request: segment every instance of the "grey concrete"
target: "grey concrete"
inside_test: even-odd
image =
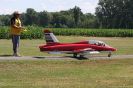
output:
[[[0,60],[74,60],[75,59],[75,60],[77,59],[72,57],[70,56],[28,56],[16,57],[4,55],[2,56],[0,56]],[[112,57],[102,56],[95,55],[91,55],[89,56],[85,56],[87,57],[83,59],[91,59],[94,60],[92,59],[96,60],[107,59],[133,59],[133,55],[113,55]],[[81,58],[76,58],[78,59],[79,59]]]

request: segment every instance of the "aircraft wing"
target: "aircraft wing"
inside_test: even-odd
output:
[[[80,53],[87,52],[96,51],[94,49],[90,48],[84,48],[86,49],[82,49],[74,50],[74,53]]]
[[[91,48],[85,48],[87,49],[82,49],[74,50],[74,53],[84,53],[97,54],[101,52],[95,50]]]

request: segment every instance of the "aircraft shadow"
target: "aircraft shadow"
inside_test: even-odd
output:
[[[36,56],[32,58],[41,59],[62,59],[66,57],[64,57],[58,56],[60,57],[52,56],[47,57],[49,56],[44,57],[46,56]]]
[[[90,58],[84,57],[81,58],[79,57],[68,56],[64,56],[66,57],[75,59],[80,60],[86,60]]]
[[[38,56],[37,57],[33,57],[33,58],[40,59],[45,59],[47,57]]]
[[[0,55],[0,57],[11,57],[13,55]]]
[[[40,59],[44,60],[42,59],[55,59],[56,60],[61,59],[59,60],[63,59],[67,59],[67,58],[80,60],[85,60],[89,59],[85,57],[81,58],[78,57],[76,58],[72,56],[61,56],[57,57],[53,56],[48,57],[42,56],[36,56],[32,58]]]

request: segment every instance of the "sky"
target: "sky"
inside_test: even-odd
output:
[[[93,14],[95,13],[95,9],[97,6],[97,4],[99,0],[0,0],[0,14],[11,14],[15,11],[19,11],[20,13],[25,12],[26,12],[27,7],[28,8],[32,8],[36,10],[35,11],[39,12],[41,11],[45,11],[43,10],[50,12],[54,12],[63,10],[67,10],[71,8],[75,8],[73,7],[76,6],[80,7],[83,13],[93,13]]]

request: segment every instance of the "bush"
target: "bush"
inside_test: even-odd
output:
[[[78,28],[79,29],[71,28],[51,28],[53,29],[48,28],[50,30],[56,35],[69,36],[84,36],[91,37],[89,36],[98,37],[133,37],[133,30],[131,29],[86,29],[80,28],[82,29]],[[43,33],[42,31],[47,28],[45,28],[40,27],[36,26],[28,26],[25,28],[29,31],[25,32],[22,32],[21,38],[24,39],[39,39],[43,38]],[[10,28],[8,27],[0,27],[0,39],[8,39],[10,38],[9,33]]]

